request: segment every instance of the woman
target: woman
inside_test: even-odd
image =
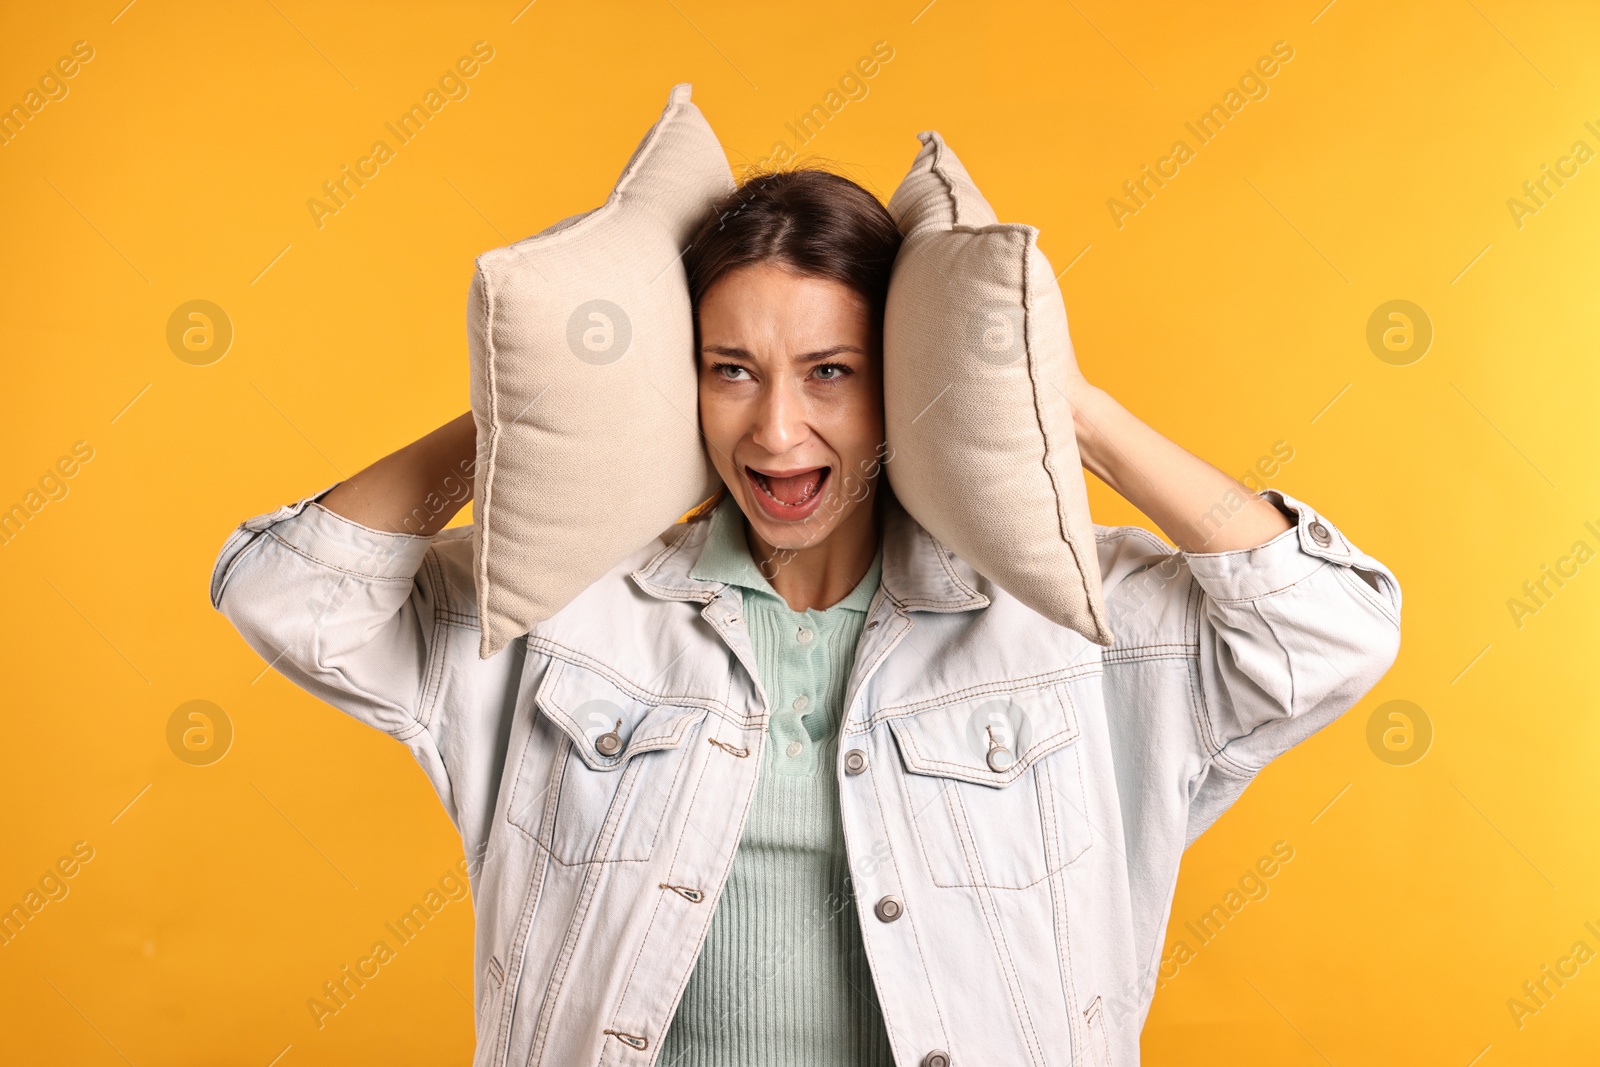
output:
[[[501,654],[479,660],[469,528],[442,530],[469,493],[448,491],[474,458],[474,421],[466,414],[334,487],[242,524],[223,548],[212,579],[212,603],[290,680],[411,747],[463,836],[475,893],[478,1063],[757,1065],[1136,1064],[1181,854],[1268,762],[1348,709],[1384,674],[1397,652],[1400,591],[1393,574],[1306,505],[1275,489],[1254,493],[1152,430],[1079,374],[1059,384],[1073,402],[1083,463],[1158,525],[1178,551],[1139,528],[1096,528],[1100,568],[1116,645],[1105,650],[1031,612],[932,539],[896,502],[886,483],[880,337],[886,288],[900,234],[875,197],[839,176],[803,170],[754,178],[712,211],[685,258],[696,310],[702,431],[725,488]],[[418,527],[419,502],[455,498]]]

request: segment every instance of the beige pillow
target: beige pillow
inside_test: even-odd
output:
[[[1000,223],[962,165],[936,132],[922,132],[922,149],[887,205],[905,239],[891,273],[884,330],[884,375],[890,481],[899,500],[918,522],[976,570],[1040,614],[1104,646],[1113,643],[1102,598],[1095,543],[1071,410],[1063,389],[1073,351],[1063,299],[1033,226]]]
[[[667,107],[634,153],[604,205],[562,221],[531,237],[478,256],[467,302],[472,403],[477,430],[474,566],[481,631],[480,656],[486,658],[569,603],[576,595],[711,494],[719,482],[700,439],[690,297],[680,255],[714,201],[735,187],[727,158],[684,83],[673,87]]]

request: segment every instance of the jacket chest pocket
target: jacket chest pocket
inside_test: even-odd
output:
[[[909,815],[935,885],[1025,889],[1080,858],[1092,843],[1079,749],[1080,728],[1066,682],[1041,688],[1001,691],[947,702],[931,701],[889,721],[907,773],[900,776]]]
[[[684,744],[707,714],[707,708],[643,699],[625,691],[601,673],[560,661],[551,662],[534,698],[534,717],[507,806],[507,818],[563,864],[649,860],[687,761]]]

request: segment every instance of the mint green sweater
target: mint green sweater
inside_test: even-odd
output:
[[[664,1041],[659,1064],[674,1067],[894,1067],[889,1044],[864,950],[846,860],[839,809],[836,759],[844,693],[867,610],[880,582],[881,548],[861,582],[844,600],[823,611],[792,612],[757,569],[746,543],[743,514],[730,495],[713,511],[708,540],[692,576],[740,586],[744,597],[743,614],[772,711],[757,786],[727,883],[716,905],[705,944]]]

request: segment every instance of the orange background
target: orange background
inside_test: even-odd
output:
[[[406,751],[268,673],[206,598],[215,553],[236,522],[322,488],[467,409],[464,305],[473,256],[600,203],[675,82],[686,81],[736,164],[758,161],[881,39],[894,55],[806,146],[885,198],[910,166],[921,129],[941,130],[1005,220],[1035,223],[1058,270],[1085,372],[1176,441],[1240,476],[1284,441],[1294,454],[1265,480],[1315,505],[1399,574],[1405,595],[1403,651],[1391,674],[1349,714],[1273,766],[1186,856],[1168,945],[1282,840],[1294,856],[1158,993],[1143,1041],[1148,1064],[1562,1064],[1592,1061],[1600,965],[1590,961],[1519,1025],[1506,1003],[1600,927],[1595,646],[1600,564],[1586,561],[1518,624],[1506,602],[1600,528],[1595,475],[1600,162],[1588,162],[1520,223],[1506,203],[1581,140],[1600,150],[1599,12],[1581,3],[1237,4],[1205,13],[1187,4],[813,3],[780,11],[698,0],[621,4],[174,3],[10,5],[0,17],[0,107],[17,102],[80,40],[94,55],[0,152],[5,257],[0,265],[0,508],[20,502],[79,441],[93,453],[0,551],[8,738],[0,907],[19,901],[81,840],[94,854],[0,953],[0,1037],[8,1063],[256,1064],[466,1063],[471,1043],[471,909],[453,902],[320,1031],[305,1002],[450,869],[461,849],[444,813]],[[495,53],[422,132],[319,229],[306,205],[480,39]],[[1168,150],[1278,40],[1295,53],[1227,126],[1119,228],[1106,202]],[[216,703],[235,731],[224,759],[194,767],[168,747],[167,720],[191,699]],[[194,298],[215,302],[235,330],[224,358],[197,367],[168,348],[168,317]],[[1417,304],[1435,331],[1429,351],[1403,366],[1379,359],[1365,336],[1374,309],[1395,298]],[[1423,757],[1368,745],[1368,719],[1388,700],[1413,701],[1434,733]],[[1097,484],[1090,488],[1098,522],[1149,524]]]

